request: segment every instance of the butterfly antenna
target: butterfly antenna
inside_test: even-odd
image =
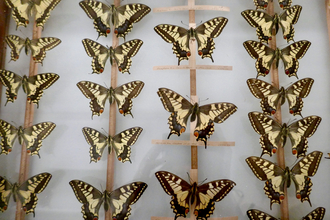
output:
[[[193,181],[191,177],[190,176],[189,172],[187,172],[188,178],[191,184],[193,183]]]
[[[23,33],[21,29],[19,31],[23,34],[26,39],[28,37]]]

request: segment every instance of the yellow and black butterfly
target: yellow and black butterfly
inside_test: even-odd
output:
[[[250,112],[248,115],[252,126],[255,131],[260,135],[260,143],[263,150],[261,156],[264,154],[271,156],[276,152],[278,147],[280,146],[284,147],[288,136],[290,140],[292,145],[292,154],[297,156],[297,158],[305,156],[308,147],[308,143],[307,138],[311,137],[315,132],[322,119],[317,116],[309,116],[295,122],[289,125],[285,123],[282,125],[273,119],[261,113],[257,112]]]
[[[128,41],[120,45],[115,48],[111,47],[109,49],[98,43],[92,40],[88,39],[81,40],[89,57],[93,57],[92,64],[93,73],[101,74],[104,70],[106,61],[110,58],[111,66],[114,60],[117,65],[119,71],[123,73],[128,72],[128,74],[132,62],[130,58],[136,55],[143,43],[143,41],[138,39]]]
[[[139,22],[141,19],[151,11],[150,7],[143,4],[128,4],[117,7],[113,5],[107,5],[101,2],[93,0],[83,0],[79,4],[83,10],[84,10],[88,17],[94,20],[94,26],[100,36],[107,36],[110,32],[110,18],[114,28],[114,32],[117,37],[121,37],[125,39],[126,34],[130,32],[133,27],[133,23]]]
[[[268,5],[269,0],[254,0],[254,3],[258,10],[259,9],[266,9]],[[287,9],[291,6],[292,2],[292,0],[278,0],[279,4],[282,9]],[[270,0],[272,1],[274,0]]]
[[[185,217],[189,212],[189,204],[193,205],[196,200],[196,204],[194,212],[196,219],[202,220],[206,220],[213,214],[215,207],[215,202],[221,201],[232,189],[237,183],[227,179],[222,179],[209,182],[199,186],[195,181],[192,185],[176,175],[166,171],[160,171],[155,173],[156,176],[164,190],[168,195],[173,196],[170,203],[174,213],[175,213],[175,220],[179,217]]]
[[[247,211],[247,214],[250,220],[281,220],[279,219],[274,217],[262,211],[255,209],[251,209]],[[325,208],[322,207],[318,207],[311,212],[309,213],[300,220],[323,220],[325,213]]]
[[[130,146],[132,146],[137,140],[139,136],[143,129],[140,127],[134,127],[125,130],[119,133],[112,137],[105,135],[98,131],[92,128],[88,127],[84,127],[82,130],[86,140],[91,147],[89,152],[90,154],[90,162],[94,161],[95,163],[101,159],[104,148],[108,147],[108,153],[110,154],[112,152],[112,148],[116,152],[117,159],[123,163],[130,160],[131,150]]]
[[[265,193],[270,199],[270,208],[272,208],[272,204],[275,203],[281,204],[282,200],[285,198],[284,189],[285,186],[290,187],[292,179],[296,189],[296,198],[302,202],[307,200],[312,207],[309,197],[311,191],[312,183],[311,179],[309,178],[315,175],[319,166],[323,153],[319,151],[314,151],[309,154],[300,160],[295,164],[291,170],[287,167],[283,169],[277,165],[272,162],[262,158],[253,156],[246,159],[247,164],[248,164],[252,171],[259,180],[266,181],[264,188]]]
[[[198,103],[193,104],[183,97],[177,93],[169,89],[165,88],[159,88],[157,93],[161,100],[165,109],[172,114],[170,116],[168,119],[169,129],[171,130],[168,139],[173,133],[179,136],[186,130],[188,118],[191,116],[191,122],[197,120],[196,127],[194,133],[197,141],[202,140],[205,144],[205,149],[207,146],[207,138],[211,136],[214,132],[214,122],[219,123],[223,122],[231,115],[236,112],[237,108],[234,104],[225,102],[208,104],[208,105],[199,106]]]
[[[301,115],[301,112],[303,105],[302,97],[303,98],[307,97],[310,92],[312,86],[314,81],[312,78],[305,78],[298,81],[294,83],[286,89],[282,87],[279,89],[268,83],[264,81],[257,79],[252,78],[247,80],[248,86],[251,92],[256,98],[261,99],[260,104],[264,114],[271,115],[275,114],[279,103],[283,105],[286,98],[289,105],[289,113],[295,115]]]
[[[44,122],[36,124],[26,128],[24,128],[21,126],[18,128],[5,121],[0,119],[0,133],[1,139],[0,143],[1,149],[1,154],[9,154],[12,150],[12,148],[17,137],[21,146],[24,142],[28,155],[38,155],[40,159],[39,151],[42,145],[42,141],[51,133],[56,126],[53,122]]]
[[[35,39],[30,40],[29,38],[24,39],[18,36],[14,35],[9,35],[5,37],[5,40],[8,45],[11,49],[11,60],[16,61],[19,57],[21,51],[25,46],[25,52],[27,56],[29,52],[30,49],[31,51],[34,62],[43,64],[42,63],[46,55],[46,51],[51,49],[55,47],[61,43],[61,40],[57,38],[53,37],[47,37]]]
[[[222,17],[216,17],[202,24],[195,28],[191,28],[188,30],[182,27],[167,24],[163,24],[157,25],[154,29],[166,42],[174,44],[172,48],[173,52],[178,58],[178,66],[181,60],[188,60],[191,55],[191,52],[189,46],[190,40],[196,40],[198,48],[198,53],[202,58],[209,57],[214,63],[212,56],[213,51],[215,48],[213,39],[219,36],[226,25],[229,19]]]
[[[91,99],[90,103],[90,107],[92,112],[92,118],[95,114],[99,116],[103,113],[106,100],[109,99],[110,104],[116,101],[118,108],[119,112],[125,116],[125,115],[129,114],[133,116],[131,112],[132,106],[132,99],[137,97],[140,93],[145,84],[141,81],[133,81],[122,85],[115,88],[108,89],[98,84],[88,81],[82,81],[77,83],[78,88],[82,91],[86,98]]]
[[[296,24],[299,18],[302,7],[298,5],[296,5],[287,9],[282,13],[280,15],[276,14],[272,16],[264,12],[255,10],[244,10],[241,14],[252,27],[256,28],[257,35],[261,42],[269,43],[267,42],[272,39],[272,33],[274,27],[275,29],[275,33],[277,33],[280,25],[283,32],[283,38],[287,40],[287,42],[293,40],[294,34],[294,30],[293,25]]]
[[[279,63],[280,58],[283,61],[284,65],[285,74],[289,76],[289,77],[294,76],[298,78],[296,74],[298,69],[299,65],[298,59],[301,59],[305,54],[309,48],[312,43],[308,41],[303,40],[294,43],[282,49],[278,48],[275,50],[259,42],[255,41],[246,41],[242,44],[251,57],[256,60],[255,66],[257,70],[257,77],[261,75],[262,76],[266,76],[270,71],[271,65],[275,59],[276,64],[277,68]]]
[[[45,189],[49,182],[52,176],[50,173],[40,173],[28,179],[20,185],[17,183],[12,184],[7,180],[4,177],[0,176],[0,211],[3,212],[7,209],[10,198],[12,194],[15,202],[19,199],[22,204],[23,210],[26,214],[33,213],[33,217],[35,214],[35,210],[37,203],[38,199],[36,194],[40,193]]]
[[[18,26],[22,26],[26,27],[29,22],[29,16],[31,16],[33,11],[35,11],[35,16],[36,26],[39,26],[43,28],[44,25],[50,16],[50,13],[56,6],[61,0],[5,0],[6,3],[8,7],[12,9],[12,15],[17,25],[16,30]]]
[[[24,91],[27,95],[27,101],[30,103],[35,103],[39,108],[39,102],[42,96],[44,90],[48,88],[59,79],[59,75],[52,73],[48,73],[38,74],[34,76],[29,76],[29,77],[25,75],[22,77],[10,71],[4,70],[0,70],[0,80],[5,87],[7,87],[6,92],[6,96],[7,100],[5,106],[9,102],[14,102],[17,98],[18,91],[21,85],[22,85]]]
[[[69,183],[73,190],[78,201],[83,204],[81,208],[84,220],[94,220],[99,218],[99,210],[103,202],[105,211],[111,210],[112,215],[112,219],[121,220],[127,220],[130,215],[131,207],[141,196],[147,187],[147,184],[143,182],[135,182],[120,187],[111,192],[105,190],[103,193],[91,185],[87,183],[80,180],[73,180],[69,182]]]

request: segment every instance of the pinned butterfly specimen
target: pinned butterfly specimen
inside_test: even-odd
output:
[[[90,153],[91,163],[92,161],[96,162],[100,160],[103,152],[104,148],[108,146],[108,153],[110,154],[113,148],[115,151],[118,160],[122,162],[130,161],[131,162],[130,158],[131,150],[130,146],[132,146],[137,140],[139,136],[143,129],[139,127],[134,127],[123,131],[113,137],[105,135],[98,131],[92,128],[84,127],[82,131],[88,144],[91,145],[89,153]]]
[[[33,213],[33,216],[35,216],[35,210],[37,203],[38,199],[36,194],[40,193],[45,189],[49,182],[52,176],[50,173],[40,173],[28,179],[20,185],[17,183],[11,184],[8,180],[1,176],[0,177],[0,211],[3,212],[7,210],[9,201],[12,194],[15,202],[19,199],[22,204],[23,209],[26,214]]]
[[[80,180],[73,180],[69,182],[69,183],[73,190],[78,201],[83,204],[81,208],[84,220],[92,220],[99,219],[99,210],[103,202],[105,211],[111,210],[112,215],[112,219],[121,220],[127,220],[130,215],[131,207],[141,196],[147,187],[147,184],[143,182],[135,182],[122,186],[115,190],[111,192],[106,190],[102,193],[97,189],[91,185],[87,183]]]
[[[85,0],[78,3],[85,12],[89,18],[94,20],[94,26],[100,36],[107,36],[110,32],[110,17],[112,23],[114,27],[114,32],[117,37],[121,37],[125,39],[126,34],[127,34],[131,31],[133,27],[133,23],[139,22],[141,19],[151,11],[150,7],[143,4],[128,4],[117,7],[113,5],[107,5],[101,2],[93,0]]]
[[[93,57],[92,64],[93,73],[99,74],[103,72],[105,64],[109,57],[112,66],[114,60],[117,65],[119,71],[123,73],[128,72],[128,74],[132,62],[130,58],[136,55],[143,43],[143,41],[137,39],[126,42],[120,45],[115,48],[111,47],[109,49],[98,43],[92,40],[88,39],[81,40],[89,57]]]
[[[182,27],[166,24],[162,24],[158,25],[153,29],[167,42],[173,44],[172,48],[173,52],[177,56],[178,60],[178,65],[180,65],[181,60],[188,60],[191,55],[189,44],[190,40],[196,40],[198,47],[198,54],[203,58],[208,57],[214,62],[212,55],[215,45],[213,39],[219,36],[226,25],[229,19],[222,17],[216,17],[202,24],[195,28],[192,27],[188,30]]]
[[[46,51],[51,49],[55,47],[61,43],[61,40],[57,38],[53,37],[47,37],[35,39],[30,40],[29,38],[24,39],[18,36],[14,35],[9,35],[5,37],[5,40],[8,45],[11,49],[11,60],[16,61],[19,57],[21,51],[25,46],[25,52],[27,56],[29,52],[30,49],[32,51],[32,55],[34,62],[43,64],[42,63],[46,55]]]
[[[276,48],[278,49],[274,50],[267,46],[259,42],[255,41],[244,41],[243,45],[251,57],[256,60],[255,66],[257,70],[258,76],[266,76],[270,71],[271,66],[274,60],[276,60],[276,69],[278,66],[280,58],[283,60],[285,73],[288,77],[295,76],[298,78],[296,74],[298,69],[299,65],[298,59],[302,58],[310,47],[311,43],[308,41],[302,40],[304,41],[299,41],[292,44],[282,49]]]
[[[283,38],[287,40],[287,42],[292,41],[294,36],[294,30],[293,25],[296,24],[299,18],[302,7],[298,5],[296,5],[287,9],[279,15],[275,13],[274,16],[272,16],[264,12],[255,10],[244,10],[241,14],[252,27],[256,28],[257,35],[261,42],[269,43],[267,42],[272,39],[272,33],[274,27],[276,35],[278,31],[280,25],[283,32]]]
[[[180,136],[186,130],[188,117],[191,116],[191,122],[197,120],[196,128],[195,129],[194,134],[196,138],[196,142],[200,140],[204,142],[206,149],[207,145],[207,137],[210,137],[214,132],[214,122],[219,123],[223,122],[231,115],[236,112],[237,108],[234,104],[225,102],[208,104],[208,105],[199,106],[198,103],[193,104],[183,97],[177,93],[169,89],[165,88],[159,88],[157,93],[161,100],[165,109],[166,110],[171,113],[170,117],[168,118],[168,122],[170,130],[171,130],[168,138],[173,134]]]
[[[310,78],[305,78],[298,81],[294,83],[286,89],[282,88],[278,89],[272,85],[264,81],[257,79],[252,78],[247,80],[248,86],[251,92],[256,98],[261,99],[260,104],[264,114],[271,115],[275,114],[279,103],[282,105],[284,104],[286,98],[289,104],[289,110],[290,114],[297,115],[301,115],[301,112],[303,105],[302,97],[303,98],[307,97],[310,92],[311,88],[313,84],[314,80]]]
[[[133,105],[132,103],[132,99],[137,97],[140,93],[144,85],[143,81],[133,81],[122,85],[115,88],[108,89],[98,84],[88,81],[82,81],[77,83],[78,88],[82,91],[86,98],[91,99],[90,103],[90,107],[92,112],[92,118],[95,114],[99,116],[103,113],[106,100],[109,99],[110,104],[116,101],[120,114],[126,115],[129,114],[133,117],[131,110]]]
[[[282,125],[273,119],[261,113],[257,112],[250,112],[248,115],[252,126],[255,131],[260,135],[260,143],[263,150],[261,156],[264,154],[271,156],[276,152],[278,147],[280,146],[284,147],[286,142],[287,137],[289,137],[291,141],[292,147],[292,154],[297,156],[297,158],[305,156],[307,150],[308,144],[307,138],[311,137],[315,132],[322,119],[317,116],[309,116],[295,122],[289,125],[285,123]]]
[[[39,26],[43,28],[44,25],[50,16],[50,13],[56,6],[61,0],[5,0],[6,3],[8,7],[12,9],[12,15],[17,25],[16,30],[18,26],[22,26],[27,27],[27,24],[29,24],[29,16],[32,16],[32,12],[35,11],[35,16],[36,26]]]
[[[14,102],[17,98],[18,91],[21,85],[22,85],[24,91],[27,95],[27,101],[30,103],[35,103],[39,108],[39,102],[42,96],[44,90],[48,88],[59,79],[59,75],[52,73],[48,73],[38,74],[34,76],[29,77],[25,75],[22,77],[10,71],[4,70],[0,70],[0,80],[3,85],[7,87],[6,92],[6,96],[7,100],[5,106],[9,102]]]
[[[277,165],[272,162],[262,158],[253,156],[246,159],[247,163],[255,175],[259,180],[266,181],[264,188],[265,193],[271,201],[270,208],[272,208],[272,204],[275,203],[281,204],[281,201],[285,198],[284,189],[285,185],[289,188],[292,180],[295,186],[296,190],[296,198],[302,202],[307,200],[312,207],[309,197],[311,191],[312,183],[310,178],[316,174],[319,164],[322,158],[323,153],[319,151],[314,151],[309,154],[300,160],[295,164],[291,170],[287,167],[283,169]]]
[[[192,185],[176,175],[166,171],[160,171],[155,173],[156,176],[164,190],[168,195],[172,196],[170,204],[172,209],[175,214],[175,220],[179,217],[185,217],[189,212],[189,204],[193,205],[195,201],[196,203],[194,213],[197,220],[206,220],[212,215],[215,208],[215,202],[221,201],[232,189],[237,183],[227,179],[222,179],[209,182],[199,186],[195,181]]]
[[[254,3],[257,8],[258,9],[262,9],[262,10],[267,8],[269,0],[254,0]],[[291,6],[292,2],[292,0],[278,0],[279,4],[282,9],[287,9]]]
[[[281,220],[279,219],[274,217],[262,211],[255,209],[251,209],[247,211],[247,214],[250,220]],[[325,212],[325,208],[321,207],[318,207],[308,214],[301,219],[304,220],[321,220],[324,218]]]
[[[0,143],[1,149],[1,154],[9,154],[12,150],[12,148],[17,137],[22,146],[24,142],[28,155],[38,155],[40,159],[39,151],[42,145],[42,141],[51,133],[56,126],[53,122],[44,122],[36,124],[26,128],[21,127],[17,128],[5,121],[0,119],[0,133],[1,139]]]

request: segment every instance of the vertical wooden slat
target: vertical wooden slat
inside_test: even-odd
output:
[[[284,190],[285,197],[284,199],[281,203],[280,207],[281,211],[281,219],[285,219],[288,220],[289,218],[288,200],[287,193],[287,188],[285,185]],[[276,87],[277,88],[279,88],[279,78],[278,69],[276,66],[276,62],[273,62],[271,69],[271,75],[272,85]],[[277,162],[279,166],[283,169],[285,169],[285,160],[284,149],[282,146],[278,146],[278,149],[276,153],[277,155]],[[280,102],[277,107],[277,110],[274,116],[275,120],[282,124],[281,106]],[[269,44],[271,48],[276,50],[277,46],[276,43],[276,32],[275,34],[273,29],[273,34],[272,39]],[[274,4],[271,0],[268,5],[267,10],[270,15],[274,15]]]
[[[23,143],[21,153],[20,169],[19,172],[19,184],[21,184],[28,178],[29,172],[29,168],[30,156],[27,154],[26,147]],[[32,126],[33,122],[34,114],[34,104],[29,104],[31,103],[26,102],[25,115],[24,128],[31,126]],[[37,74],[38,74],[38,63],[33,62],[32,54],[30,60],[29,76],[33,76]],[[22,209],[22,206],[20,202],[17,202],[16,213],[16,220],[24,220],[25,218],[25,213]],[[36,39],[41,37],[41,34],[42,28],[36,26],[36,22],[34,22],[33,29],[32,39]]]
[[[111,192],[113,190],[114,174],[114,167],[115,155],[114,151],[109,155],[108,153],[107,166],[106,189]],[[110,136],[114,136],[116,132],[116,104],[115,102],[110,105],[109,120],[109,134]],[[116,88],[117,86],[117,82],[118,68],[116,62],[113,62],[113,64],[111,68],[111,82],[110,84],[112,88]],[[118,46],[119,40],[116,36],[114,32],[114,27],[112,30],[112,47],[114,48]],[[112,214],[110,210],[105,213],[105,220],[112,220]],[[114,0],[114,4],[117,8],[120,4],[120,0]]]

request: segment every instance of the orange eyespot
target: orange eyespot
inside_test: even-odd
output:
[[[194,133],[195,138],[196,137],[200,136],[199,135],[199,134],[196,130]]]
[[[107,35],[108,34],[111,32],[109,28],[106,30]]]
[[[120,66],[118,69],[121,73],[122,69]]]
[[[287,36],[282,37],[285,39],[287,39]]]
[[[272,148],[272,153],[275,154],[277,150],[275,147],[273,150]]]
[[[31,101],[31,98],[29,97],[27,97],[27,101]]]
[[[98,220],[98,217],[94,217],[93,220]]]
[[[118,30],[116,28],[114,32],[117,36],[118,33]]]
[[[297,150],[295,149],[293,149],[292,152],[293,155],[296,155],[297,154]]]
[[[34,56],[33,58],[34,62],[36,59]]]
[[[103,73],[104,69],[102,68],[98,71],[101,73]]]
[[[198,216],[198,211],[196,209],[194,212],[195,216]]]
[[[271,113],[273,116],[276,112],[276,110],[272,110]]]
[[[14,96],[15,101],[17,98],[17,96]]]
[[[27,153],[30,154],[31,152],[31,150],[27,150]]]
[[[180,130],[180,134],[184,132],[185,132],[185,128],[181,128]]]
[[[265,3],[264,8],[267,8],[268,5],[266,4]]]
[[[280,195],[280,199],[281,201],[284,200],[285,196],[284,198],[284,195]]]
[[[7,210],[7,206],[5,206],[4,205],[3,210]]]
[[[265,73],[266,75],[269,74],[269,70],[266,70]]]
[[[188,214],[189,212],[189,208],[186,208],[185,213]]]
[[[12,151],[11,147],[9,150],[8,148],[8,152],[11,152]]]
[[[119,109],[119,113],[121,114],[125,114],[124,113],[123,109]]]
[[[190,57],[191,55],[191,53],[189,52],[187,52],[187,56]]]
[[[15,58],[15,59],[19,59],[19,55],[18,54]]]
[[[297,195],[296,193],[296,198],[299,199],[301,199],[301,195],[298,193]]]
[[[203,55],[203,52],[202,51],[198,51],[198,55],[201,56]]]
[[[100,109],[99,113],[103,113],[104,111],[104,109]]]
[[[27,210],[27,208],[25,207],[23,207],[23,211],[26,212]]]
[[[102,157],[98,157],[97,160],[99,161],[101,158]]]
[[[295,112],[292,110],[289,111],[291,115],[292,114]]]
[[[286,69],[285,72],[286,75],[289,75],[290,74],[289,70]]]
[[[116,158],[119,160],[117,161],[122,161],[122,158],[120,157]]]
[[[27,20],[24,22],[27,24],[29,24],[29,21]]]

